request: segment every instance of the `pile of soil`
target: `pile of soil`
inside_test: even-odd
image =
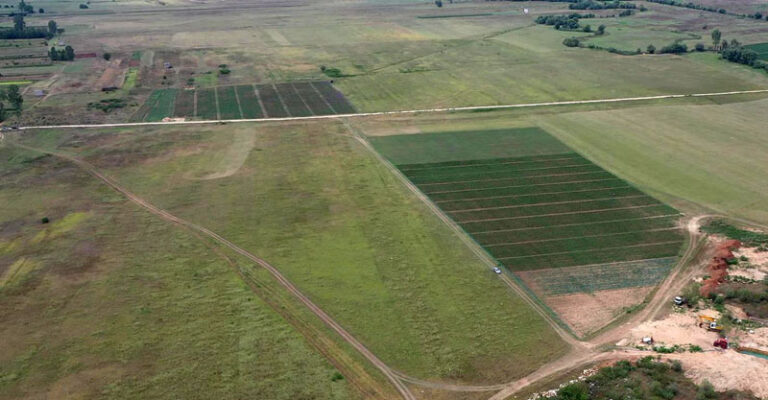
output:
[[[729,261],[735,258],[733,251],[741,247],[741,243],[737,240],[726,240],[718,245],[716,249],[713,257],[707,267],[709,278],[703,281],[700,291],[701,296],[707,297],[716,289],[718,285],[724,282],[728,272]]]

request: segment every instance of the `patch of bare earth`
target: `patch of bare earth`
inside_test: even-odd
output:
[[[745,247],[734,251],[734,256],[740,257],[744,256],[748,258],[748,266],[746,266],[741,263],[737,266],[731,266],[729,269],[729,275],[739,276],[760,281],[762,281],[768,274],[768,251],[758,251],[758,249],[754,247]]]
[[[756,396],[762,398],[768,398],[768,360],[736,352],[735,350],[727,350],[723,351],[714,351],[699,353],[682,353],[671,355],[669,359],[676,359],[681,361],[686,375],[699,385],[706,380],[710,382],[718,391],[735,390],[751,392]]]
[[[641,344],[642,337],[652,337],[657,345],[664,345],[668,347],[676,345],[684,346],[693,345],[697,345],[705,349],[712,349],[714,341],[718,338],[718,334],[699,327],[699,323],[698,314],[703,314],[715,318],[719,318],[719,313],[713,310],[705,310],[698,313],[691,312],[681,314],[677,313],[670,314],[665,319],[646,322],[634,328],[630,331],[629,336],[617,344],[632,346]]]
[[[545,301],[577,334],[584,335],[593,332],[609,323],[623,312],[627,308],[639,304],[647,295],[653,287],[637,287],[632,288],[598,291],[591,293],[577,293],[547,297]]]

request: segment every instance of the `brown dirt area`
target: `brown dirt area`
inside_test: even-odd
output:
[[[676,345],[686,346],[690,344],[698,345],[703,349],[708,350],[713,348],[713,342],[718,338],[718,334],[699,327],[699,321],[697,315],[701,314],[717,318],[719,317],[719,312],[712,310],[704,310],[696,313],[688,312],[683,314],[675,313],[668,315],[665,319],[646,322],[632,329],[627,337],[616,344],[632,346],[640,344],[643,337],[652,337],[657,344],[661,344],[669,346]]]
[[[718,391],[733,390],[748,391],[761,398],[768,398],[768,360],[739,353],[732,350],[698,353],[685,353],[670,355],[669,359],[676,359],[681,361],[686,375],[699,385],[705,380],[709,381]]]
[[[599,291],[592,293],[578,293],[548,297],[545,301],[556,313],[560,315],[569,326],[579,335],[586,335],[604,326],[619,315],[626,307],[630,307],[640,303],[647,295],[653,287],[638,287],[633,288]]]
[[[123,64],[122,60],[119,59],[108,62],[101,76],[97,80],[94,85],[94,90],[100,90],[103,88],[114,87],[118,88],[122,86],[126,69],[120,65]]]
[[[749,267],[741,265],[737,266],[732,266],[729,270],[729,275],[740,276],[760,281],[764,279],[768,274],[768,251],[758,251],[756,247],[742,248],[734,252],[735,257],[747,256]]]

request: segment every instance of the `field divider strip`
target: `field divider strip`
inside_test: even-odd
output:
[[[669,244],[681,243],[685,240],[681,239],[682,240],[669,241],[646,243],[631,245],[608,247],[603,247],[596,249],[588,249],[559,252],[545,253],[539,253],[531,255],[520,256],[498,257],[499,260],[507,260],[535,257],[579,253],[587,253],[618,249],[646,247]]]
[[[646,197],[651,198],[643,193],[639,195],[617,197],[607,197],[594,199],[572,200],[556,202],[549,202],[514,205],[469,209],[464,209],[448,211],[449,214],[458,213],[482,211],[503,209],[524,208],[529,207],[542,206],[566,204],[583,203],[599,201],[623,199],[639,198]]]
[[[240,116],[242,119],[244,117],[241,103],[238,92],[237,87],[238,86],[233,86],[233,90],[237,103]]]
[[[507,217],[501,218],[483,219],[463,221],[460,222],[461,224],[470,223],[490,221],[509,220],[532,218],[540,217],[564,215],[583,214],[593,213],[607,211],[620,210],[631,209],[644,208],[658,206],[667,206],[662,203],[655,204],[623,207],[581,211],[571,212],[558,213],[540,214],[527,216]]]
[[[47,129],[124,127],[139,126],[166,125],[195,125],[225,123],[243,123],[292,121],[322,119],[353,118],[362,117],[411,114],[452,112],[482,110],[494,110],[524,108],[556,106],[628,102],[695,97],[707,97],[768,93],[768,89],[756,89],[751,90],[689,94],[673,94],[652,96],[585,100],[577,100],[553,102],[477,106],[455,107],[372,112],[300,117],[265,118],[222,120],[152,122],[88,124],[43,125],[19,127],[19,129]]]
[[[609,173],[601,168],[597,170],[593,171],[570,173],[558,174],[554,174],[536,175],[521,177],[512,177],[498,178],[475,180],[457,181],[449,182],[427,183],[413,183],[420,187],[425,186],[447,185],[454,184],[470,183],[485,182],[492,182],[499,181],[520,179],[539,178],[559,176],[570,176],[590,174],[599,173]],[[429,193],[436,193],[434,192],[426,192]]]
[[[616,177],[597,179],[588,180],[572,181],[556,182],[532,184],[521,185],[501,186],[497,186],[485,188],[476,188],[452,190],[446,191],[424,192],[431,195],[434,194],[439,194],[456,193],[478,191],[484,191],[501,189],[520,188],[524,187],[547,186],[565,184],[590,183],[596,182],[600,182],[612,180],[624,181],[619,178]]]
[[[286,102],[285,101],[282,97],[276,85],[273,83],[271,85],[275,93],[275,95],[279,101],[287,115],[291,118],[313,118],[311,117],[293,117],[291,112],[288,107]]]
[[[601,221],[555,225],[551,225],[532,227],[528,227],[508,229],[494,230],[487,231],[467,232],[473,235],[480,234],[505,232],[524,231],[539,229],[547,229],[559,227],[577,226],[586,225],[591,225],[607,223],[625,222],[634,221],[656,219],[674,217],[678,217],[682,214],[679,213],[675,214],[668,214],[656,216],[651,216],[635,218],[621,219]]]
[[[580,193],[600,191],[620,189],[634,188],[633,186],[629,185],[622,186],[603,188],[588,189],[571,191],[550,192],[540,193],[534,193],[514,195],[493,196],[450,200],[442,200],[434,201],[436,204],[467,201],[487,200],[505,198],[515,198],[537,196],[557,195],[561,194]]]
[[[564,240],[568,240],[584,238],[606,237],[639,233],[648,232],[657,232],[678,230],[680,228],[655,228],[657,229],[638,230],[634,231],[618,232],[594,235],[587,235],[564,237],[536,240],[514,242],[483,244],[486,247],[495,247],[525,244],[532,244]]]
[[[258,103],[264,116],[265,116],[268,120],[269,116],[260,95],[260,93],[255,84],[251,84],[252,88],[255,95]]]
[[[304,98],[295,87],[294,83],[290,83],[291,88],[295,94],[302,102],[311,115],[317,115]]]

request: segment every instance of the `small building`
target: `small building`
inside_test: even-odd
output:
[[[34,89],[33,91],[33,95],[37,97],[42,97],[45,95],[45,91],[41,89]]]

